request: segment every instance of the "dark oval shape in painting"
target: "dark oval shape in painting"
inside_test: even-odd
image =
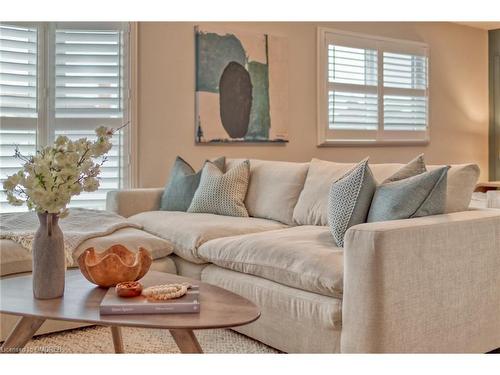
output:
[[[252,101],[252,85],[249,72],[240,64],[233,61],[226,66],[220,78],[219,87],[220,114],[223,127],[231,138],[243,138],[247,133],[249,124]]]

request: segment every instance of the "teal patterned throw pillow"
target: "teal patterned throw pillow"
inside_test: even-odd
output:
[[[343,247],[345,232],[352,226],[366,222],[367,215],[369,211],[373,195],[376,189],[376,182],[368,165],[368,158],[362,161],[342,177],[333,183],[330,189],[328,207],[328,222],[331,232],[336,243],[339,247]]]

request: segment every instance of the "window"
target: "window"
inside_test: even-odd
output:
[[[334,144],[409,143],[421,143],[428,142],[428,47],[421,43],[374,37],[320,28],[318,32],[318,95],[319,101],[318,112],[318,144],[323,145]]]
[[[50,144],[61,133],[71,138],[94,137],[94,129],[101,125],[116,128],[129,121],[129,57],[129,41],[128,24],[118,23],[57,23],[15,24],[1,23],[0,28],[0,155],[0,181],[20,168],[20,162],[12,157],[16,145],[25,154],[33,154],[37,148]],[[129,131],[127,127],[114,136],[112,141],[114,145],[102,170],[99,190],[91,193],[83,193],[73,198],[70,207],[104,209],[106,193],[110,190],[129,186],[129,166],[128,159]],[[3,190],[0,194],[0,206],[2,211],[25,210],[25,207],[15,207],[7,205]]]

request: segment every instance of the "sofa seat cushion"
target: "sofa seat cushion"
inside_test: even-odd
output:
[[[222,268],[215,265],[208,265],[201,274],[202,281],[224,288],[240,295],[255,303],[261,309],[261,316],[255,322],[242,326],[233,329],[275,348],[288,353],[339,353],[342,322],[342,300],[300,290],[258,277]]]
[[[77,267],[76,260],[87,248],[93,247],[98,251],[102,251],[116,244],[121,244],[131,250],[138,250],[139,247],[143,247],[150,251],[153,260],[164,258],[173,252],[173,246],[167,241],[163,239],[136,228],[123,228],[105,236],[92,238],[81,243],[76,249],[73,254],[74,261],[68,266],[73,267]],[[26,249],[19,244],[9,239],[0,239],[0,276],[25,272],[30,272],[32,269],[32,259],[31,252]]]
[[[207,262],[198,256],[198,248],[204,243],[210,240],[226,237],[285,228],[284,224],[274,221],[264,219],[248,217],[239,217],[225,216],[203,213],[192,213],[168,211],[152,211],[141,213],[130,217],[129,220],[142,226],[145,231],[160,237],[168,241],[173,244],[175,254],[185,259],[198,264]]]
[[[336,246],[328,227],[318,226],[300,226],[284,229],[218,239],[206,242],[199,248],[198,253],[203,259],[224,268],[265,278],[292,287],[329,296],[341,298],[343,285],[343,250]]]

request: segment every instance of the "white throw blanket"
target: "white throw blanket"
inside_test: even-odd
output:
[[[58,221],[64,236],[64,244],[67,264],[72,263],[73,259],[72,255],[79,245],[88,239],[108,235],[119,229],[128,227],[141,228],[139,225],[129,222],[123,217],[113,213],[105,211],[84,209],[80,208],[74,208],[69,210],[69,215]],[[34,235],[39,226],[39,221],[35,212],[21,212],[17,213],[0,213],[0,238],[13,240],[30,251],[32,250]]]

